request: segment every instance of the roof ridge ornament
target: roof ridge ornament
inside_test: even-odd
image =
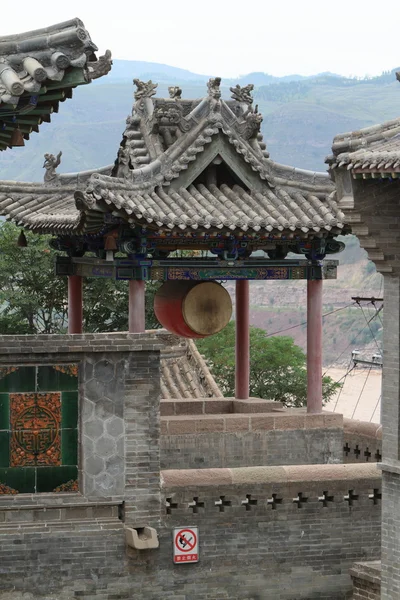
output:
[[[61,161],[62,151],[61,151],[55,156],[52,154],[46,153],[44,156],[45,160],[43,166],[46,169],[44,177],[44,184],[59,184],[59,174],[56,173],[56,168],[60,165]]]
[[[156,94],[156,90],[159,84],[153,83],[151,79],[147,82],[144,82],[136,78],[133,81],[133,82],[137,89],[134,94],[135,101],[138,101],[144,98],[150,98]]]
[[[169,86],[168,89],[170,99],[181,100],[182,90],[179,86]]]
[[[251,93],[254,89],[254,84],[249,84],[245,86],[241,86],[238,84],[234,87],[230,87],[230,91],[232,92],[231,98],[236,101],[250,105],[253,103],[253,99]]]
[[[100,56],[97,61],[88,61],[88,68],[89,76],[90,80],[94,80],[104,76],[104,75],[108,74],[112,67],[112,55],[111,50],[107,49],[104,55]]]
[[[220,77],[216,77],[214,78],[210,78],[208,82],[207,83],[208,92],[208,96],[215,99],[215,100],[219,100],[221,97],[221,91],[220,89],[221,79]]]

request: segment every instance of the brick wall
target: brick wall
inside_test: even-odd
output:
[[[379,555],[380,521],[380,500],[374,498],[374,490],[380,490],[380,475],[375,465],[332,465],[173,471],[163,471],[162,507],[157,528],[160,544],[159,549],[139,552],[125,547],[121,509],[116,503],[91,503],[74,505],[72,499],[59,509],[50,505],[52,498],[48,494],[46,511],[28,505],[9,511],[0,510],[0,600],[41,599],[64,600],[78,598],[102,600],[134,599],[159,600],[341,600],[351,597],[350,567],[354,561],[376,559]],[[180,527],[199,526],[200,560],[197,564],[172,565],[172,529]]]
[[[311,429],[286,429],[241,431],[231,432],[227,431],[190,434],[161,435],[161,465],[162,469],[237,467],[268,465],[303,464],[317,464],[335,462],[342,462],[343,452],[343,429],[336,427],[325,429],[321,428]],[[210,419],[200,422],[203,429],[217,424]],[[197,423],[188,421],[179,422],[179,431],[183,429],[183,423],[191,428]],[[170,424],[172,431],[176,422]]]
[[[353,584],[353,593],[352,600],[380,600],[381,596],[381,586],[380,582],[381,576],[381,565],[380,561],[372,561],[374,562],[355,563],[350,571]]]
[[[343,418],[343,462],[348,463],[377,462],[381,462],[382,458],[382,426],[378,424]]]
[[[70,600],[76,598],[111,600],[126,598],[157,600],[265,600],[337,600],[349,597],[351,587],[348,571],[353,561],[379,558],[380,528],[380,477],[375,465],[326,465],[171,471],[159,472],[159,349],[156,338],[145,335],[101,334],[97,336],[53,336],[0,338],[0,364],[37,364],[80,362],[81,384],[80,493],[0,496],[0,600]],[[172,527],[198,525],[200,529],[200,562],[195,565],[172,565]],[[151,525],[158,530],[160,545],[158,549],[139,552],[125,547],[124,527]]]

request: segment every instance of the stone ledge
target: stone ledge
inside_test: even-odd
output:
[[[346,481],[347,485],[357,486],[367,481],[369,486],[380,485],[381,476],[376,464],[366,463],[360,465],[354,464],[338,464],[316,465],[257,467],[230,468],[216,469],[165,470],[161,472],[162,488],[179,488],[209,486],[248,484],[257,484],[261,485],[269,483],[279,484],[294,483],[301,483],[304,487],[309,483]]]
[[[0,335],[0,362],[4,364],[15,360],[18,356],[21,363],[21,355],[28,355],[32,354],[36,356],[42,354],[68,354],[79,355],[83,353],[110,352],[141,352],[145,351],[152,352],[159,351],[165,346],[156,334],[149,335],[148,333],[132,334],[125,332],[114,332],[110,333],[88,334],[27,335],[23,336]]]
[[[381,561],[369,561],[367,562],[360,562],[354,563],[350,570],[350,574],[352,578],[360,579],[368,582],[380,587],[381,583]]]
[[[330,413],[312,414],[290,410],[288,412],[250,413],[207,414],[202,412],[180,415],[169,415],[161,417],[161,431],[163,435],[175,435],[211,433],[213,432],[226,433],[237,431],[245,432],[268,431],[328,429],[342,429],[342,415]],[[202,401],[197,405],[194,401],[190,401],[190,406],[194,411],[198,406],[200,411]]]
[[[251,398],[247,400],[239,400],[229,397],[211,397],[208,398],[162,399],[160,404],[161,416],[175,416],[201,414],[231,414],[268,413],[272,412],[285,411],[281,402],[278,402],[256,398]]]
[[[382,440],[382,425],[379,424],[345,418],[343,418],[343,429],[345,434],[354,434],[359,435],[365,437],[377,439]]]

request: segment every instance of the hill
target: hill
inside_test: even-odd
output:
[[[231,80],[223,80],[222,90],[224,97],[229,97],[229,86],[238,83],[254,82],[256,86],[254,97],[264,117],[262,128],[271,157],[277,161],[312,170],[325,170],[324,158],[330,151],[333,136],[338,133],[363,127],[400,115],[400,88],[392,72],[367,80],[350,79],[331,74],[323,74],[312,77],[293,76],[277,78],[264,73],[254,73]],[[159,81],[158,94],[166,97],[168,84],[181,84],[184,98],[205,96],[208,76],[196,74],[186,70],[155,63],[116,60],[110,75],[88,86],[82,86],[75,91],[73,100],[62,105],[59,114],[53,115],[51,124],[42,124],[40,135],[33,134],[25,148],[0,153],[0,175],[2,179],[41,180],[43,175],[43,153],[63,151],[62,171],[66,172],[98,167],[114,161],[123,130],[126,117],[131,111],[133,99],[132,77]]]

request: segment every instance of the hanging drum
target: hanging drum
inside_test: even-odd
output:
[[[163,284],[157,292],[154,299],[154,311],[158,320],[167,330],[182,337],[191,338],[203,338],[218,333],[229,323],[232,313],[232,304],[230,296],[226,289],[220,284],[216,282],[169,281]]]

